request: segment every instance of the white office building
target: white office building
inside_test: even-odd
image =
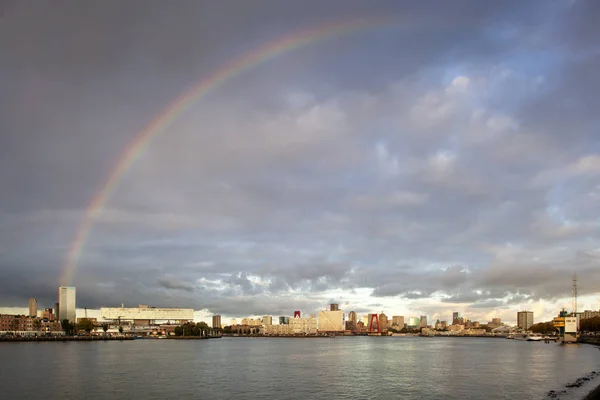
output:
[[[58,290],[59,316],[59,320],[61,321],[65,319],[74,324],[76,323],[76,288],[74,287],[61,286]]]

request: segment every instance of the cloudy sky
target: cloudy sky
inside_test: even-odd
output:
[[[517,309],[533,309],[537,319],[549,319],[570,302],[571,276],[576,271],[580,279],[580,308],[600,308],[600,122],[600,2],[594,1],[332,1],[64,1],[51,3],[3,0],[0,13],[0,306],[21,307],[34,295],[43,307],[53,305],[66,257],[89,203],[101,189],[126,148],[147,123],[185,90],[230,62],[286,35],[359,18],[376,21],[342,35],[326,37],[241,72],[198,101],[164,130],[129,168],[93,223],[73,278],[79,307],[126,305],[182,306],[230,317],[315,311],[336,300],[344,310],[449,319],[453,310],[483,322],[496,316],[514,322]]]

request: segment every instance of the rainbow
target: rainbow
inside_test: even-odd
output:
[[[399,20],[386,17],[352,19],[348,21],[330,23],[296,32],[264,45],[259,48],[231,61],[210,75],[198,81],[169,104],[142,129],[129,144],[122,153],[116,165],[111,171],[102,187],[90,202],[79,225],[74,239],[70,246],[63,266],[59,284],[64,285],[71,284],[84,246],[95,221],[118,186],[124,175],[148,147],[154,138],[166,131],[171,124],[197,101],[210,93],[224,83],[249,69],[280,55],[321,40],[366,29],[370,27],[390,24],[396,24]]]

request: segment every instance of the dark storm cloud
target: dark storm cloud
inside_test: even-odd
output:
[[[401,23],[394,27],[380,26],[318,43],[286,54],[238,76],[195,105],[157,138],[123,177],[97,219],[82,252],[75,280],[79,304],[86,307],[126,303],[192,307],[226,315],[290,314],[291,310],[315,311],[346,290],[362,313],[394,302],[424,311],[462,306],[485,310],[568,296],[570,275],[577,270],[591,295],[600,284],[597,249],[600,196],[600,146],[595,98],[598,88],[597,2],[365,2],[360,1],[283,3],[277,1],[225,2],[107,2],[9,3],[0,21],[0,208],[0,301],[12,306],[32,295],[52,305],[60,272],[83,212],[136,132],[184,89],[230,60],[294,30],[357,17],[396,16]]]
[[[158,285],[164,288],[168,289],[183,290],[191,292],[193,291],[193,287],[189,284],[172,277],[165,276],[161,277],[157,280]]]

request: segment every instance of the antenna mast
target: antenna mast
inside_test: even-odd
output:
[[[578,294],[577,289],[577,283],[578,279],[576,273],[574,272],[572,280],[572,307],[574,315],[576,315],[577,311],[577,298]]]

